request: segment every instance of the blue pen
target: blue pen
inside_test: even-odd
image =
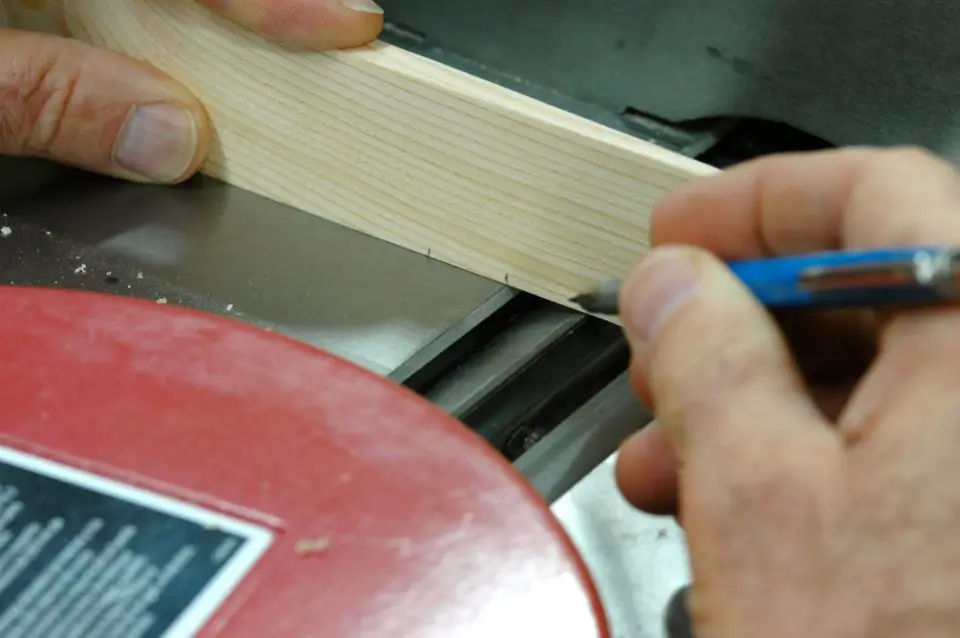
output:
[[[764,306],[772,308],[842,308],[872,306],[933,304],[960,300],[960,248],[931,246],[927,247],[902,247],[867,250],[827,252],[732,262],[727,264]],[[620,281],[608,281],[591,290],[570,299],[588,312],[617,315]]]

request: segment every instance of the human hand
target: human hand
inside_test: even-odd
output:
[[[383,24],[383,11],[374,0],[198,0],[201,4],[254,31],[287,44],[319,50],[343,49],[368,43],[378,36]]]
[[[694,579],[688,605],[699,638],[825,636],[832,638],[960,636],[960,544],[956,539],[960,515],[960,466],[955,458],[960,445],[960,308],[950,307],[871,313],[793,314],[789,325],[778,324],[719,261],[792,253],[895,245],[960,244],[960,181],[955,167],[919,151],[851,149],[760,159],[682,189],[666,199],[653,215],[653,244],[697,246],[657,248],[638,264],[626,281],[621,302],[623,321],[633,354],[631,369],[635,389],[653,408],[659,423],[625,441],[618,459],[617,479],[624,496],[642,510],[677,514],[686,530]]]
[[[189,178],[199,167],[210,148],[211,127],[202,105],[186,87],[154,68],[128,57],[50,34],[0,29],[0,155],[42,157],[102,173],[137,181],[175,183]],[[323,50],[362,45],[376,38],[383,24],[382,10],[370,0],[200,0],[204,5],[260,33],[290,45]],[[5,0],[24,4],[26,0]]]

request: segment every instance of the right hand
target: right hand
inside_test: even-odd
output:
[[[699,638],[751,638],[816,636],[825,638],[960,637],[960,398],[960,309],[956,305],[871,312],[791,313],[791,325],[778,324],[720,261],[836,249],[915,245],[960,245],[960,179],[953,165],[918,150],[845,150],[762,158],[678,190],[661,204],[652,219],[654,247],[626,280],[620,307],[633,356],[631,370],[636,390],[653,408],[659,422],[624,443],[616,469],[624,497],[642,509],[659,513],[677,512],[686,531],[693,574],[689,608]]]
[[[161,71],[122,55],[49,34],[0,29],[0,155],[43,157],[109,175],[143,182],[178,183],[193,175],[205,159],[213,132],[203,107],[187,88]],[[319,50],[349,48],[375,40],[383,24],[382,10],[371,0],[200,0],[204,5],[249,28],[288,45]],[[25,0],[2,0],[10,4]]]

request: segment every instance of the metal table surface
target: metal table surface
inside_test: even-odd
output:
[[[23,285],[56,286],[107,292],[188,306],[233,317],[304,340],[389,377],[425,364],[439,345],[461,334],[512,294],[502,285],[213,180],[201,178],[176,188],[135,185],[32,162],[0,161],[0,282]],[[593,469],[626,435],[648,422],[650,417],[631,395],[623,374],[515,462],[553,505],[556,515],[582,550],[603,593],[616,638],[662,637],[662,605],[686,574],[659,559],[670,541],[682,553],[680,536],[644,541],[659,522],[630,511],[615,489],[608,462]],[[520,330],[516,338],[531,344],[570,330],[570,316],[546,307]],[[508,354],[516,350],[508,343],[499,351]],[[450,387],[436,397],[442,404]]]
[[[37,163],[0,161],[0,209],[10,233],[0,245],[0,274],[8,283],[59,286],[117,293],[187,305],[243,319],[321,347],[387,376],[501,290],[504,286],[214,180],[199,178],[181,187],[169,188],[130,184]]]
[[[590,570],[603,601],[614,638],[666,638],[664,611],[672,595],[681,587],[688,584],[691,576],[683,531],[673,518],[652,516],[637,511],[623,499],[616,487],[613,470],[616,455],[603,462],[552,505],[552,510],[580,551]]]

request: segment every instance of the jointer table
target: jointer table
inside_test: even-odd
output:
[[[625,378],[626,351],[617,327],[515,293],[511,289],[212,180],[201,178],[175,189],[128,184],[30,162],[16,162],[3,171],[23,171],[24,179],[4,180],[0,206],[0,279],[4,284],[67,288],[117,294],[223,314],[312,344],[414,389],[473,427],[520,468],[552,505],[552,510],[582,552],[595,578],[616,636],[653,637],[663,636],[662,613],[670,595],[688,579],[681,534],[671,520],[645,516],[632,510],[620,497],[613,483],[612,454],[625,436],[651,419],[630,393]]]
[[[133,185],[33,161],[0,159],[0,284],[76,289],[130,297],[222,315],[311,344],[409,388],[468,425],[517,468],[544,497],[583,558],[598,591],[613,638],[664,638],[664,611],[672,595],[690,579],[682,533],[673,520],[640,514],[623,501],[614,483],[613,464],[618,443],[652,419],[630,392],[626,372],[628,351],[618,327],[517,292],[500,282],[491,281],[203,176],[175,188]],[[783,126],[725,118],[678,127],[633,109],[620,113],[543,88],[543,83],[504,76],[417,38],[391,22],[383,38],[719,167],[775,151],[817,148],[828,144]]]
[[[311,344],[411,389],[469,426],[513,464],[544,497],[586,563],[615,638],[660,638],[665,636],[664,611],[675,591],[690,580],[682,533],[673,520],[639,514],[624,501],[614,485],[613,464],[618,443],[652,419],[630,392],[626,372],[628,352],[619,327],[517,292],[499,282],[491,281],[203,176],[175,188],[130,184],[33,161],[0,160],[0,283],[92,291],[181,306],[236,319]],[[782,147],[803,147],[811,141],[775,127],[751,125],[737,128],[701,158],[722,165]]]

